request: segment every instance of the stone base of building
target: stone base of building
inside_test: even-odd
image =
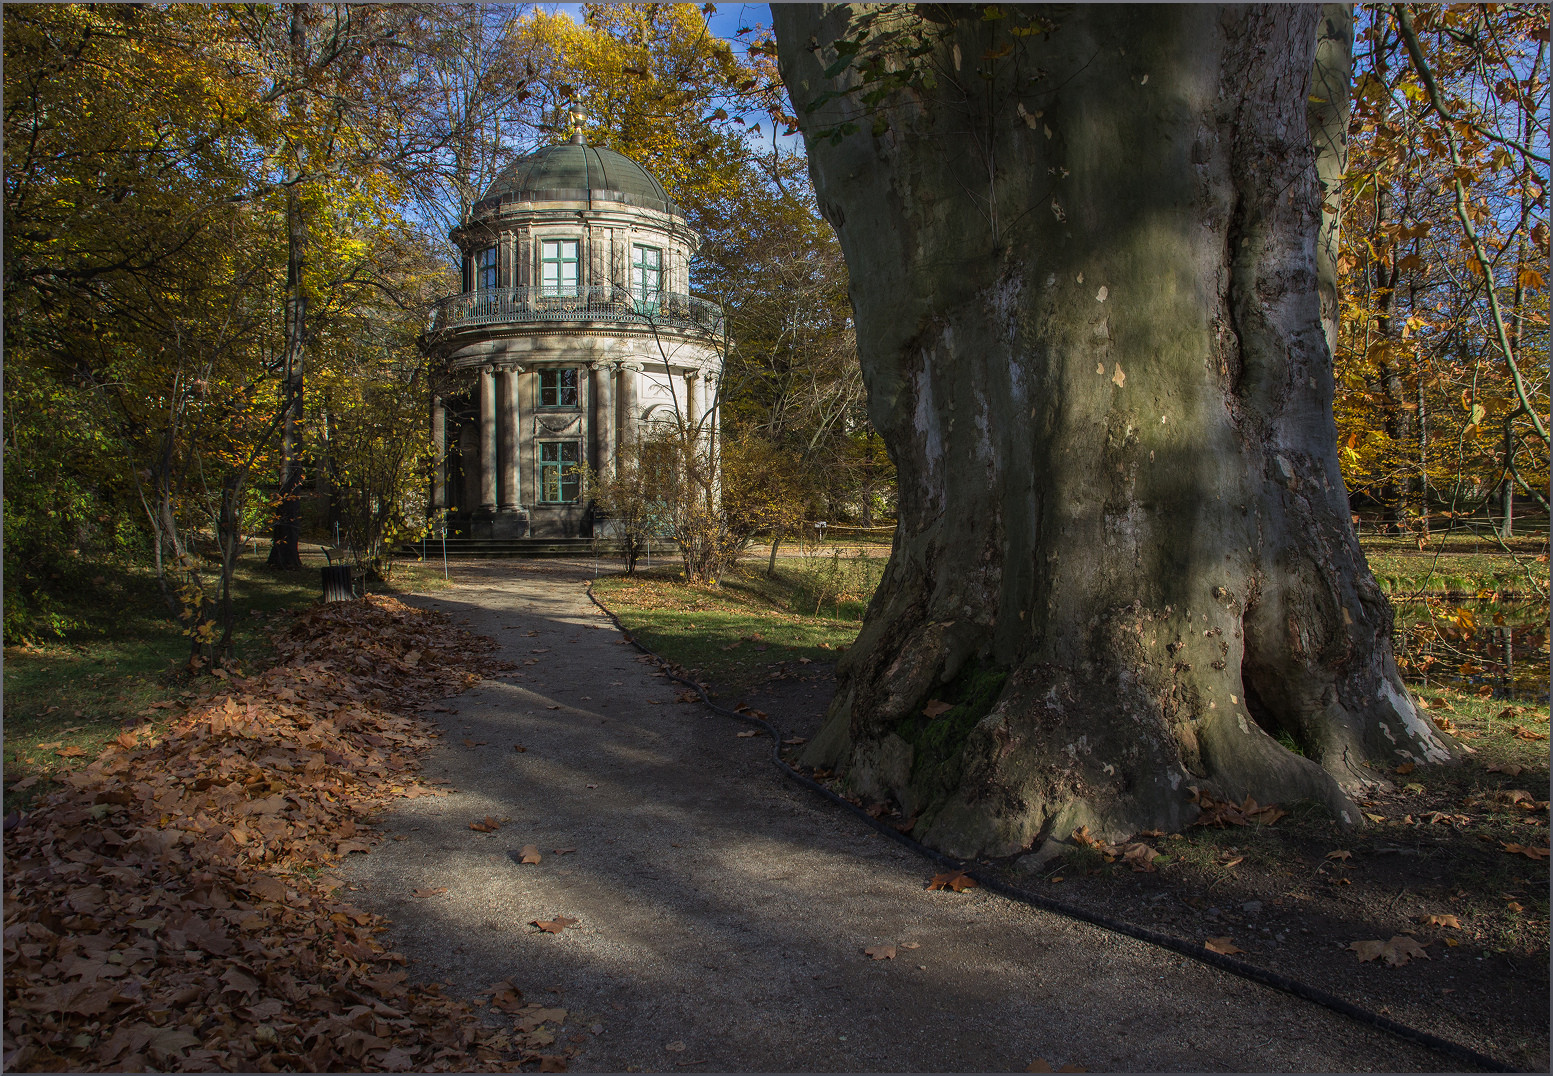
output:
[[[499,539],[528,537],[530,532],[529,512],[520,509],[512,510],[485,511],[477,514],[470,520],[468,536],[479,539]]]

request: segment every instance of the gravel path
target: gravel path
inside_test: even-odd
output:
[[[387,838],[370,855],[350,857],[346,874],[356,902],[395,921],[387,942],[408,956],[414,979],[445,981],[463,997],[508,979],[533,1000],[569,1011],[557,1048],[572,1049],[571,1071],[1024,1071],[1035,1059],[1097,1071],[1437,1071],[1450,1062],[1323,1010],[1161,950],[980,891],[925,891],[934,868],[776,773],[765,737],[739,738],[746,727],[685,702],[590,603],[584,589],[593,565],[502,562],[459,567],[457,588],[413,603],[446,611],[499,642],[523,675],[487,681],[437,713],[447,744],[427,758],[427,777],[451,782],[456,794],[408,800],[381,823]],[[530,922],[560,916],[579,921],[559,934],[542,933]],[[503,821],[498,833],[478,834],[468,824],[489,815]],[[513,853],[537,845],[542,862],[519,866]],[[895,959],[870,959],[865,947],[898,945]],[[446,894],[416,899],[411,891],[438,888]]]

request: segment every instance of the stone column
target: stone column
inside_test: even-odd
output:
[[[497,424],[494,368],[488,365],[481,368],[479,374],[480,436],[480,509],[485,512],[493,511],[497,505]]]
[[[521,469],[519,464],[520,426],[518,383],[522,366],[503,367],[500,376],[500,505],[502,511],[517,511],[521,506]]]
[[[640,410],[638,386],[638,376],[642,364],[635,362],[627,362],[620,365],[617,397],[618,403],[618,444],[636,447],[640,439]]]
[[[686,396],[686,420],[688,431],[699,440],[701,434],[699,427],[701,415],[700,398],[700,387],[698,371],[691,370],[685,374]]]
[[[590,427],[592,442],[593,466],[598,475],[608,476],[613,474],[615,450],[614,394],[612,390],[613,364],[606,362],[594,362],[589,365],[592,372]]]
[[[432,479],[432,511],[441,511],[447,507],[446,422],[446,407],[443,398],[439,396],[433,398],[431,414],[431,423],[435,457]]]
[[[459,448],[462,471],[462,487],[458,492],[460,512],[467,517],[472,514],[479,501],[479,437],[474,425],[466,422],[460,425],[459,440]]]

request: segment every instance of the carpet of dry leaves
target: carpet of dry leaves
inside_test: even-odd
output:
[[[433,984],[411,985],[400,954],[385,951],[377,937],[386,923],[343,900],[341,881],[326,872],[344,856],[375,843],[367,818],[396,797],[442,794],[417,782],[417,754],[433,743],[436,731],[412,709],[464,690],[498,668],[491,642],[456,629],[444,617],[382,597],[323,605],[298,615],[276,640],[279,659],[270,669],[195,704],[153,743],[127,731],[98,759],[64,776],[64,786],[5,824],[4,1068],[14,1071],[505,1070],[527,1063],[564,1071],[564,1059],[534,1049],[549,1042],[510,983],[487,1013],[518,1016],[515,1024],[495,1024]]]

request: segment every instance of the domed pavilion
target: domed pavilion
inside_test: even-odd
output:
[[[499,175],[451,237],[462,253],[463,292],[440,301],[426,339],[440,388],[433,403],[433,434],[441,463],[434,480],[433,506],[445,514],[451,534],[480,538],[592,536],[596,517],[576,467],[585,461],[597,473],[611,473],[621,453],[651,422],[683,423],[708,435],[717,425],[716,390],[724,349],[722,312],[717,306],[689,295],[689,262],[700,240],[657,179],[623,154],[586,142],[579,128],[568,143],[546,146],[516,161]]]

